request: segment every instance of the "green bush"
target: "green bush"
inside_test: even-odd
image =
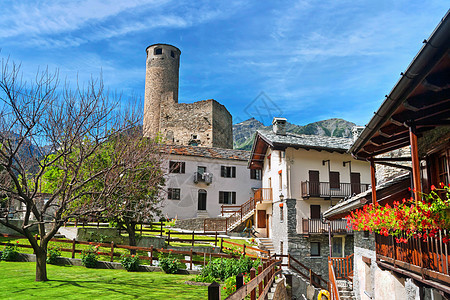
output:
[[[55,264],[58,256],[61,256],[61,252],[59,247],[49,247],[47,250],[47,257],[46,262],[50,264]]]
[[[82,263],[85,267],[90,268],[94,268],[97,266],[98,258],[98,246],[95,247],[89,246],[89,248],[82,251]]]
[[[159,266],[163,269],[165,273],[172,274],[178,273],[177,272],[181,264],[178,258],[173,257],[172,258],[170,254],[166,257],[165,257],[162,255],[159,256]]]
[[[225,293],[227,297],[236,291],[236,276],[231,276],[225,280],[223,288]],[[250,281],[250,277],[248,273],[247,276],[244,276],[244,284],[246,284]],[[246,299],[250,299],[250,295],[248,295],[244,298]]]
[[[251,268],[254,267],[256,270],[261,263],[259,259],[254,261],[249,257],[241,256],[239,260],[233,259],[225,259],[221,258],[210,261],[207,265],[203,267],[200,274],[196,277],[196,281],[208,282],[219,281],[225,281],[228,277],[233,277],[240,273],[244,274],[249,273]]]
[[[128,272],[137,271],[138,271],[140,263],[140,260],[138,256],[136,255],[131,255],[131,256],[127,254],[122,254],[120,258],[120,261],[122,265]]]
[[[19,253],[17,249],[17,246],[12,244],[9,244],[3,249],[2,254],[0,258],[0,260],[9,261],[14,261],[18,259]],[[18,243],[18,242],[19,241],[15,242]]]

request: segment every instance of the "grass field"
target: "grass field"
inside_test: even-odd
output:
[[[88,269],[83,267],[47,265],[47,269],[49,281],[45,282],[35,282],[35,263],[21,262],[2,262],[0,264],[0,273],[1,299],[103,299],[130,299],[139,298],[156,300],[161,299],[207,299],[207,286],[194,286],[183,284],[187,280],[191,280],[196,276],[188,275],[171,275],[159,272],[127,272],[123,270]]]

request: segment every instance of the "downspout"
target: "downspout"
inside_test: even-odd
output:
[[[285,161],[287,173],[287,199],[291,199],[291,174],[290,159],[288,159],[287,150],[286,148],[285,153]]]

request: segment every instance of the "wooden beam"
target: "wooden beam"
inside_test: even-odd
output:
[[[405,101],[404,106],[407,107],[413,107],[416,109],[420,109],[429,106],[434,105],[444,100],[446,100],[450,99],[450,89],[446,89],[439,92],[427,92],[417,96],[412,97]]]
[[[413,124],[410,128],[410,139],[411,151],[413,175],[414,193],[416,203],[420,198],[421,192],[420,172],[420,168],[418,152],[416,129],[414,125]]]
[[[375,172],[376,174],[375,164],[373,160],[371,160],[370,165],[371,180],[372,196],[372,204],[376,205],[376,181]]]
[[[412,171],[412,168],[411,167],[398,164],[397,164],[386,162],[378,161],[380,162],[375,162],[382,165],[390,166],[391,167],[403,169],[410,171]]]
[[[447,100],[442,102],[437,105],[428,107],[417,111],[416,112],[408,110],[396,114],[391,117],[391,120],[396,122],[396,124],[401,123],[401,124],[407,122],[408,120],[412,120],[417,121],[423,119],[435,118],[435,115],[443,118],[448,117],[448,112],[450,109],[450,101]]]
[[[411,157],[390,157],[386,158],[375,158],[371,159],[375,162],[377,162],[388,161],[386,162],[393,161],[411,161]]]

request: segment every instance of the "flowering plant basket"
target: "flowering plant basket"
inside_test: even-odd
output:
[[[409,238],[413,236],[425,239],[429,236],[436,237],[440,229],[450,229],[450,187],[441,183],[439,189],[431,185],[431,194],[422,194],[422,199],[416,201],[412,198],[394,202],[392,206],[388,204],[382,206],[377,203],[365,205],[362,209],[357,210],[347,217],[348,226],[357,231],[368,231],[378,233],[385,236],[392,235],[396,237],[396,241],[406,243]],[[444,235],[443,242],[446,243],[449,241],[449,237]],[[446,199],[442,199],[441,195],[445,195]]]

